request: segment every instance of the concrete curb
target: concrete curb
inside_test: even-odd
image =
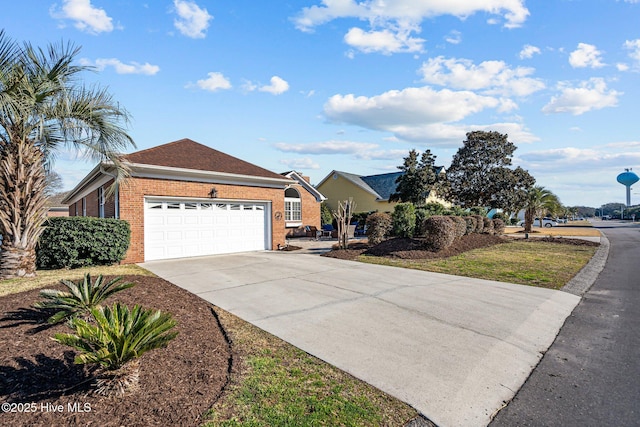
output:
[[[591,287],[604,267],[608,258],[610,247],[609,239],[600,231],[600,246],[590,261],[579,271],[577,275],[559,290],[582,297]]]

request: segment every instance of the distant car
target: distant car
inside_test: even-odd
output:
[[[558,226],[557,222],[551,218],[542,218],[542,223],[544,227],[551,227]],[[533,226],[537,226],[536,227],[540,225],[540,220],[539,218],[535,218],[533,222]],[[525,220],[518,222],[518,226],[524,226]]]
[[[561,223],[567,223],[567,218],[557,218],[555,221],[560,224]]]
[[[600,218],[603,220],[610,220],[611,218],[611,216],[609,215],[605,215]]]

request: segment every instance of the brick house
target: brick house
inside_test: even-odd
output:
[[[295,171],[284,174],[278,174],[188,139],[183,139],[123,156],[130,169],[130,176],[113,190],[113,164],[100,163],[68,194],[63,202],[69,205],[69,216],[86,216],[124,219],[131,225],[131,244],[124,262],[133,263],[156,260],[237,252],[276,249],[286,243],[286,236],[307,225],[320,227],[320,203],[325,198]]]

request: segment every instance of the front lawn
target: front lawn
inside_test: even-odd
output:
[[[357,256],[358,261],[462,276],[556,289],[560,289],[586,265],[597,249],[597,243],[568,239],[531,239],[514,240],[488,247],[467,251],[447,258],[425,259],[405,259],[366,255]]]

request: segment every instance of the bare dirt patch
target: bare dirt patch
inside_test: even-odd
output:
[[[64,323],[52,327],[46,324],[48,313],[33,309],[31,305],[40,299],[37,290],[0,297],[0,398],[3,402],[14,403],[15,412],[2,411],[2,424],[16,426],[90,425],[101,426],[193,426],[201,423],[205,412],[216,402],[228,380],[231,360],[231,349],[218,320],[209,303],[159,278],[138,276],[125,276],[124,280],[136,282],[136,286],[117,294],[106,303],[111,304],[117,300],[131,306],[135,304],[172,313],[177,322],[178,335],[166,348],[150,351],[141,357],[140,389],[121,399],[100,397],[90,393],[91,371],[87,366],[73,364],[75,351],[50,339],[55,333],[71,331]],[[24,412],[28,403],[30,412]]]

